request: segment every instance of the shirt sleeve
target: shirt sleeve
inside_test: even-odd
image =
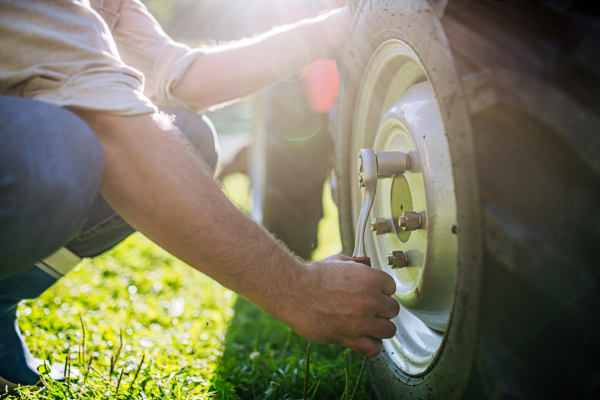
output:
[[[82,1],[12,0],[0,0],[0,93],[36,99],[65,107],[124,115],[136,115],[157,112],[156,106],[143,94],[144,76],[134,68],[127,66],[120,57],[107,25],[88,3]]]
[[[191,49],[186,45],[173,41],[162,29],[158,23],[139,0],[123,0],[119,10],[119,16],[112,33],[122,60],[128,65],[142,72],[145,76],[145,85],[144,94],[148,97],[160,108],[189,108],[186,104],[171,94],[171,88],[177,85],[192,63],[204,53],[201,49]]]

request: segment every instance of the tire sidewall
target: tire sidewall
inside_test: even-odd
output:
[[[389,39],[398,39],[408,44],[419,57],[426,70],[437,97],[445,124],[451,154],[457,198],[459,237],[458,269],[455,296],[449,325],[443,345],[432,368],[422,376],[409,376],[398,369],[385,352],[370,361],[369,370],[375,390],[381,399],[404,398],[460,398],[469,378],[476,344],[481,277],[482,237],[479,198],[468,107],[449,44],[438,16],[426,1],[410,0],[392,1],[362,0],[354,14],[352,26],[342,64],[341,85],[336,124],[336,173],[338,188],[337,196],[340,216],[340,225],[345,254],[351,252],[354,242],[354,218],[352,208],[351,179],[355,179],[355,154],[351,154],[356,135],[353,124],[363,76],[371,57],[380,45]]]

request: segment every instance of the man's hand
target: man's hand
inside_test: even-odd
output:
[[[346,346],[365,356],[372,357],[382,352],[382,339],[394,337],[396,326],[389,320],[399,314],[399,304],[392,296],[396,290],[395,280],[383,271],[350,261],[348,256],[337,255],[303,266],[293,281],[280,286],[282,291],[276,290],[270,291],[267,310],[284,322],[302,336],[315,341]]]

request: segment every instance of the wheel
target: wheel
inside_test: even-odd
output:
[[[402,306],[400,314],[394,321],[398,329],[396,337],[384,342],[384,353],[370,363],[370,372],[378,395],[383,398],[426,398],[442,394],[460,394],[468,381],[475,347],[480,284],[481,234],[476,172],[468,108],[461,91],[458,73],[441,24],[432,9],[418,1],[402,1],[385,8],[377,2],[363,2],[361,11],[356,11],[344,64],[350,67],[343,73],[336,132],[336,172],[341,231],[346,254],[353,247],[355,226],[361,200],[356,174],[356,156],[360,148],[372,148],[376,151],[402,151],[410,155],[410,169],[403,175],[379,180],[372,216],[395,220],[404,212],[417,211],[425,217],[424,229],[411,232],[395,231],[384,235],[367,234],[366,243],[374,267],[384,269],[396,279],[398,289],[396,297]],[[386,264],[385,257],[393,250],[407,250],[411,261],[408,267],[393,270]]]
[[[410,168],[405,174],[379,179],[371,217],[389,221],[366,233],[365,241],[373,267],[383,269],[395,278],[401,311],[394,321],[398,329],[396,337],[384,341],[384,352],[369,362],[370,381],[378,399],[481,398],[552,398],[564,392],[584,398],[590,397],[599,384],[600,369],[595,365],[600,348],[592,339],[600,331],[598,268],[592,243],[600,238],[600,181],[598,177],[598,117],[568,99],[575,92],[542,80],[542,71],[549,71],[547,56],[521,50],[531,42],[548,40],[547,47],[557,46],[559,34],[541,29],[552,26],[553,13],[527,4],[365,0],[350,2],[353,13],[352,27],[343,60],[340,97],[335,124],[335,170],[341,233],[345,254],[352,254],[358,215],[362,199],[357,176],[357,153],[362,147],[382,151],[403,151],[410,156]],[[397,222],[405,212],[419,212],[423,220],[420,230],[404,231]],[[391,269],[385,256],[399,250],[407,252],[410,264],[404,268]],[[515,26],[531,20],[539,22],[527,35],[515,35]],[[567,120],[556,118],[566,110],[579,117]],[[534,57],[539,57],[540,69],[532,69]],[[599,85],[596,77],[587,84]]]

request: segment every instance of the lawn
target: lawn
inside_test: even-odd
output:
[[[137,232],[109,253],[91,260],[87,259],[39,298],[21,303],[19,325],[33,354],[49,363],[69,361],[72,367],[80,370],[82,378],[66,384],[48,382],[49,390],[35,392],[23,390],[20,397],[32,399],[138,398],[147,399],[302,399],[305,388],[306,350],[308,341],[250,303],[170,255]],[[350,351],[338,346],[311,343],[306,397],[320,399],[342,399],[347,384],[346,364],[350,372],[348,382],[352,393],[364,358]],[[340,251],[337,214],[327,187],[324,195],[325,215],[319,226],[319,246],[312,255],[317,259]],[[227,178],[223,186],[232,199],[243,208],[248,208],[248,180],[238,173]],[[368,399],[365,376],[354,399]]]

